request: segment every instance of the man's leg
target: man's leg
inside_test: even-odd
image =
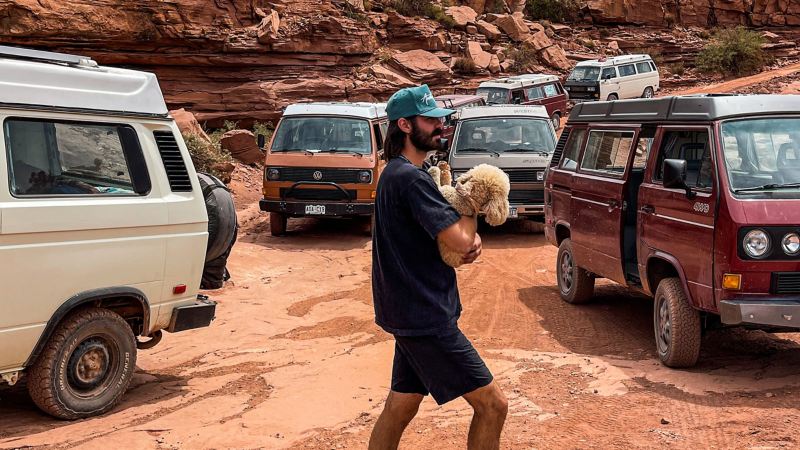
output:
[[[420,394],[398,393],[400,392],[390,391],[383,410],[376,423],[372,431],[369,443],[369,450],[395,450],[398,446],[404,430],[417,413],[420,404],[424,396]]]
[[[494,380],[486,386],[477,389],[464,395],[465,400],[472,406],[474,413],[469,432],[468,445],[468,450],[494,450],[499,449],[500,436],[508,410],[508,401]]]

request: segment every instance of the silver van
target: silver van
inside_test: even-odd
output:
[[[467,108],[461,111],[448,159],[454,179],[476,165],[486,163],[498,167],[508,174],[511,185],[509,196],[510,211],[509,218],[530,218],[542,221],[544,210],[544,174],[554,151],[556,140],[555,131],[545,106],[505,105],[490,106]]]

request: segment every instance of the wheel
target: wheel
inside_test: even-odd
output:
[[[121,316],[108,310],[88,307],[68,316],[56,329],[35,363],[29,370],[28,390],[35,404],[45,412],[57,418],[71,420],[102,414],[112,409],[127,389],[136,366],[136,341],[131,328]]]
[[[695,366],[699,356],[701,341],[701,325],[699,312],[690,305],[679,278],[665,278],[660,282],[656,291],[654,305],[654,326],[658,357],[664,365],[675,368]]]
[[[595,282],[594,277],[585,270],[575,265],[571,243],[569,238],[563,240],[559,247],[557,259],[557,276],[559,289],[561,297],[564,301],[573,304],[579,304],[588,302],[592,298]]]
[[[648,86],[649,87],[646,87],[643,93],[642,98],[648,98],[646,99],[652,98],[654,97],[654,93],[653,88]]]
[[[618,95],[614,93],[610,94],[609,94],[607,98],[607,101],[615,101],[619,99]]]
[[[560,129],[561,125],[561,118],[560,114],[556,112],[555,114],[554,112],[551,118],[553,125],[554,129],[556,130]]]
[[[282,236],[286,234],[287,223],[288,219],[286,215],[280,213],[272,212],[270,214],[270,230],[272,236]]]

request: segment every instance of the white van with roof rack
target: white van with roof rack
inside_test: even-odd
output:
[[[14,384],[24,375],[32,398],[42,410],[61,419],[77,419],[110,411],[126,390],[136,368],[136,350],[153,347],[161,338],[161,329],[173,332],[208,326],[214,317],[216,304],[198,293],[208,242],[208,216],[203,192],[177,125],[170,116],[154,74],[99,66],[91,58],[0,46],[0,116],[4,157],[0,159],[0,283],[3,288],[0,312],[0,382]]]
[[[660,88],[660,77],[656,66],[651,57],[645,54],[619,56],[579,62],[568,77],[564,87],[568,91],[570,100],[575,102],[594,101],[610,101],[622,99],[641,98],[652,98]]]

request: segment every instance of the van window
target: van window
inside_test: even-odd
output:
[[[632,168],[637,169],[645,168],[649,153],[654,139],[650,138],[640,137],[638,141],[636,146],[634,159],[633,163]]]
[[[271,150],[273,152],[298,152],[309,150],[332,152],[340,151],[345,152],[355,152],[369,155],[372,151],[370,127],[368,120],[336,117],[288,117],[283,119],[275,132],[275,136]]]
[[[509,104],[509,90],[505,88],[484,87],[477,89],[476,94],[483,97],[485,102],[490,105],[497,104]]]
[[[129,164],[139,164],[144,160],[138,140],[123,139],[122,133],[135,135],[135,131],[130,126],[69,122],[61,122],[26,119],[8,119],[5,123],[6,144],[10,170],[10,185],[12,194],[19,196],[38,195],[136,195]],[[147,177],[146,173],[140,176]]]
[[[663,135],[659,152],[654,180],[660,182],[663,178],[663,163],[665,159],[681,159],[687,161],[687,178],[686,182],[688,186],[701,189],[712,187],[712,175],[711,154],[708,131],[704,130],[666,130]]]
[[[607,67],[609,68],[604,68],[602,72],[602,79],[615,78],[617,77],[616,69],[613,67]]]
[[[656,71],[657,70],[655,65],[654,62],[650,61],[649,64],[651,67],[653,71]]]
[[[641,62],[636,64],[636,68],[639,74],[651,72],[655,69],[651,68],[651,67],[649,62]]]
[[[600,68],[595,66],[576,66],[568,77],[567,81],[597,81],[600,74]]]
[[[577,161],[586,132],[585,128],[584,129],[573,130],[570,135],[564,150],[564,155],[562,161],[561,168],[567,170],[575,171],[578,165]]]
[[[625,131],[591,131],[588,140],[581,164],[581,170],[598,171],[620,176],[624,173],[631,148],[634,133]]]
[[[634,75],[636,74],[635,64],[629,64],[625,65],[619,66],[619,73],[621,77],[622,77]]]
[[[521,104],[524,100],[524,95],[523,90],[516,90],[512,91],[512,103],[515,104]]]
[[[485,118],[464,120],[461,124],[454,147],[455,153],[497,152],[501,153],[507,151],[515,153],[536,152],[552,153],[555,148],[555,144],[548,119],[542,119],[522,117],[489,117]]]
[[[537,86],[538,87],[533,87],[528,89],[527,92],[528,100],[534,100],[544,98],[544,93],[541,87]]]
[[[751,119],[723,122],[722,129],[723,148],[728,175],[732,189],[746,189],[771,184],[783,184],[800,182],[800,118],[771,118],[769,119]]]
[[[559,93],[557,87],[553,84],[548,84],[543,86],[544,90],[545,93],[547,97],[553,97],[559,95]]]

